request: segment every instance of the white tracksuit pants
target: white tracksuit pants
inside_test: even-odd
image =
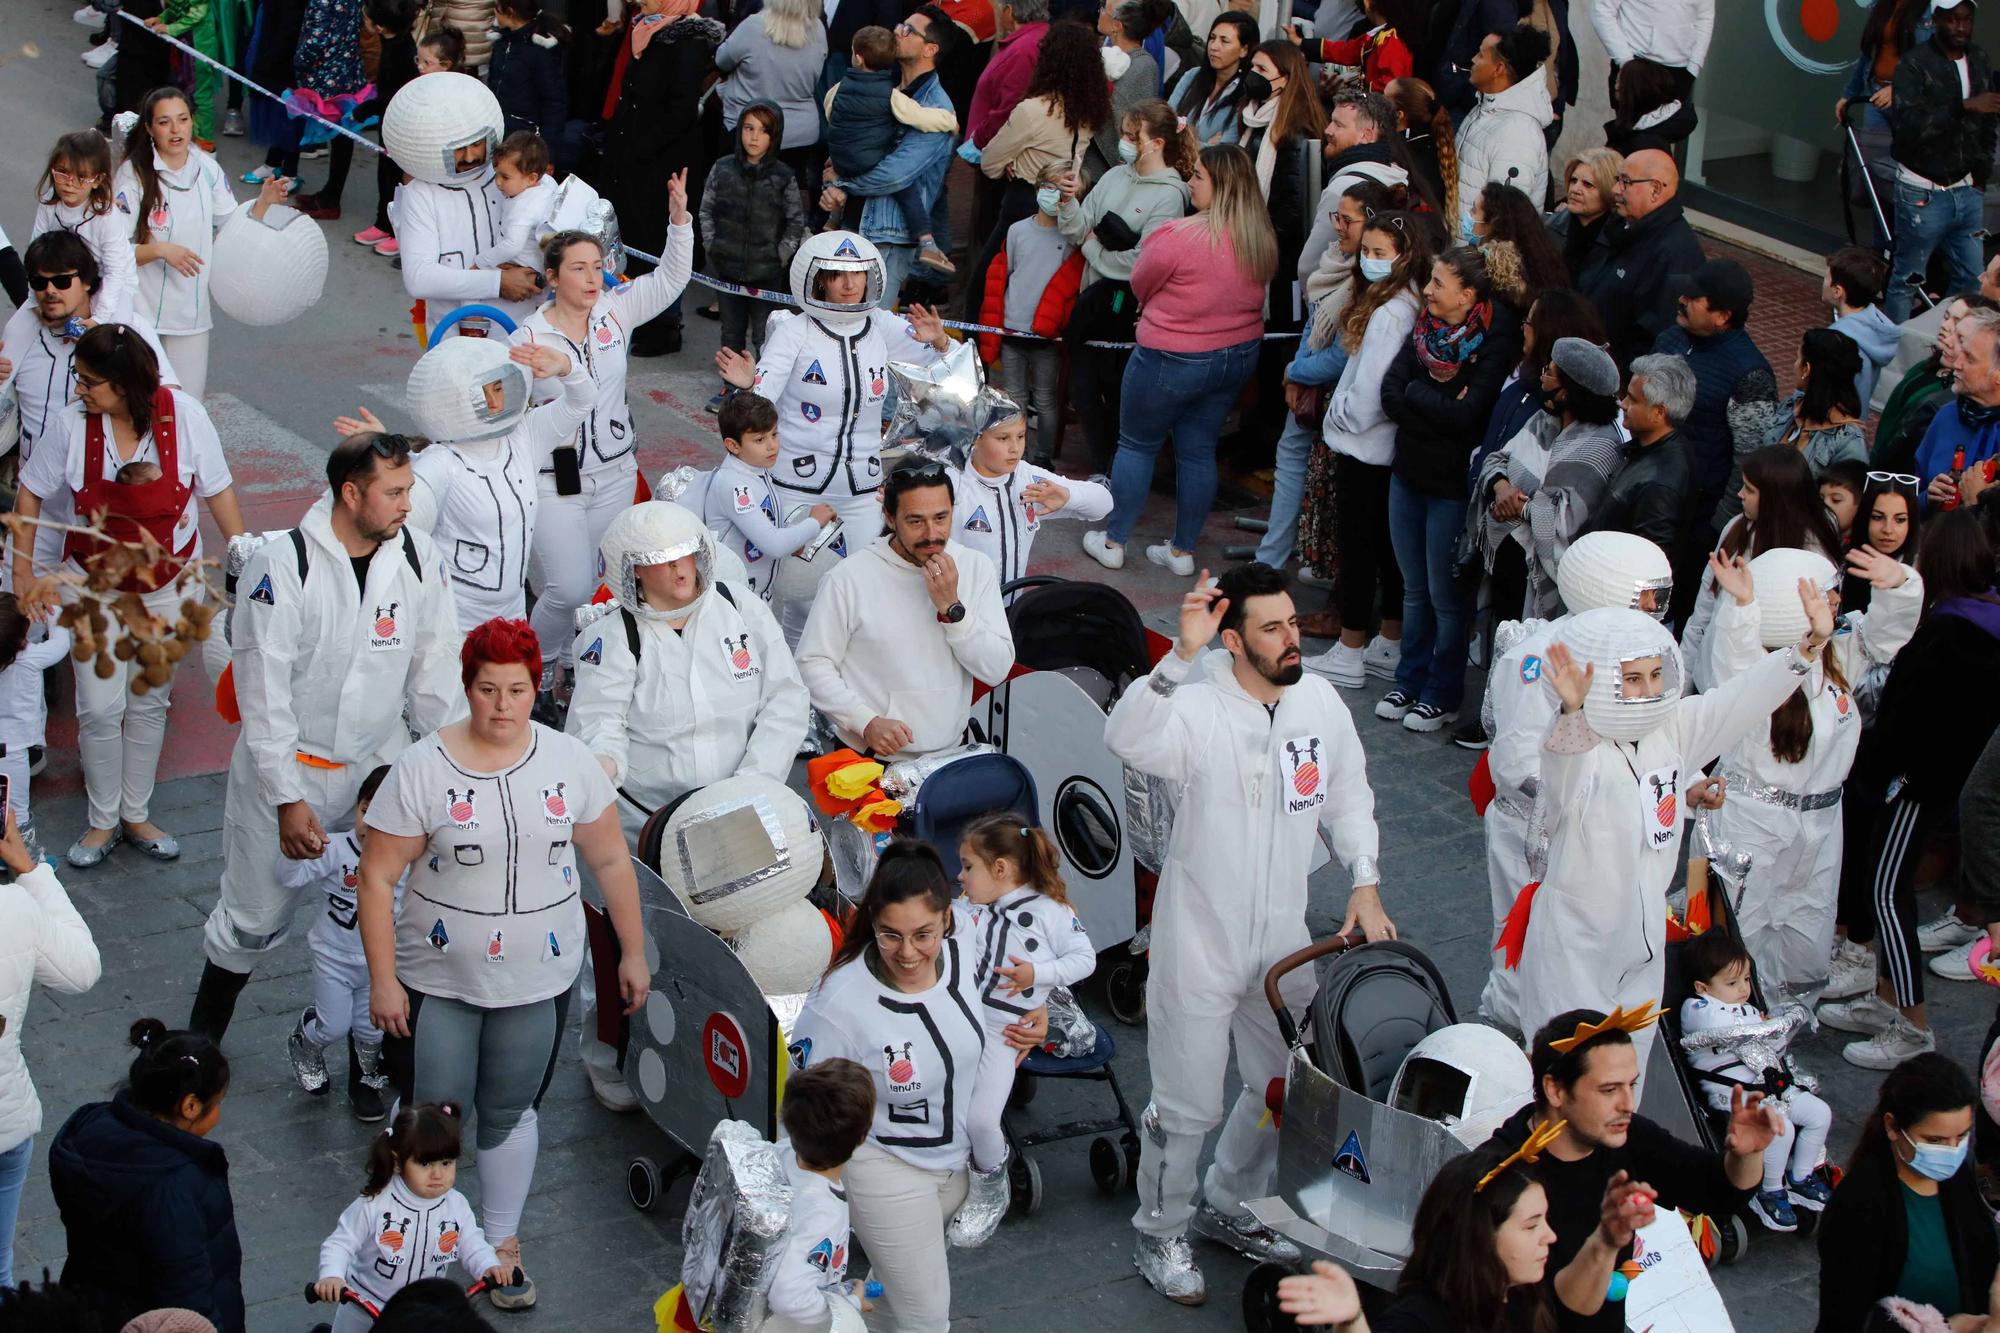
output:
[[[370,1022],[370,978],[365,958],[350,958],[315,947],[311,949],[314,1017],[304,1024],[304,1036],[314,1045],[325,1047],[351,1034],[359,1045],[380,1046],[384,1034]]]
[[[180,387],[198,402],[204,398],[210,355],[210,331],[194,334],[159,334],[161,345],[179,378]]]
[[[843,1172],[852,1231],[865,1248],[872,1265],[871,1278],[883,1283],[885,1293],[869,1323],[871,1328],[896,1333],[942,1333],[949,1328],[950,1290],[945,1226],[966,1198],[969,1186],[968,1172],[917,1168],[884,1150],[871,1137],[852,1155]]]
[[[574,612],[589,601],[604,573],[599,566],[602,537],[614,518],[635,502],[637,460],[628,454],[622,466],[582,475],[579,495],[557,496],[552,478],[543,477],[532,550],[531,578],[537,594],[529,619],[543,648],[544,663],[560,660],[568,666],[576,632]]]
[[[1179,1013],[1170,992],[1175,981],[1154,970],[1149,976],[1147,991],[1152,1102],[1142,1120],[1138,1189],[1140,1205],[1132,1220],[1137,1231],[1162,1236],[1183,1235],[1193,1215],[1197,1165],[1207,1132],[1224,1120],[1225,1076],[1232,1042],[1242,1088],[1230,1110],[1202,1185],[1203,1198],[1226,1215],[1241,1215],[1244,1201],[1269,1194],[1278,1148],[1277,1127],[1265,1119],[1267,1084],[1286,1072],[1287,1050],[1261,986],[1263,967],[1257,969],[1259,983],[1243,991],[1230,1015]],[[1312,968],[1292,971],[1280,986],[1295,1015],[1308,1007],[1316,985]]]
[[[130,680],[141,665],[135,660],[120,664],[108,681],[97,678],[93,662],[72,663],[77,692],[78,744],[86,782],[89,827],[96,829],[115,829],[121,821],[139,823],[147,821],[167,724],[171,683],[140,696],[130,693]],[[169,623],[178,618],[180,602],[190,594],[171,586],[140,597],[148,613]],[[110,620],[114,634],[124,634],[115,617]]]
[[[239,737],[229,769],[224,815],[224,862],[218,902],[204,927],[205,956],[219,967],[241,974],[251,973],[260,958],[278,947],[289,936],[300,894],[279,884],[272,871],[279,852],[278,811],[263,800],[246,743]],[[299,776],[308,801],[327,833],[351,827],[358,786],[377,761],[358,761],[334,770],[299,764]]]
[[[882,529],[883,517],[879,491],[860,495],[814,494],[792,490],[774,483],[773,492],[782,513],[799,504],[825,503],[835,510],[843,529],[841,537],[847,551],[853,554],[872,542]],[[778,603],[778,615],[789,649],[796,650],[820,582],[837,565],[830,546],[810,561],[786,558],[783,589],[774,589],[772,600]]]
[[[1488,944],[1496,943],[1516,898],[1531,876],[1526,857],[1527,820],[1503,807],[1496,798],[1483,815],[1493,928]],[[1520,976],[1517,970],[1508,970],[1502,953],[1495,951],[1489,955],[1490,972],[1480,998],[1480,1011],[1518,1030],[1520,1024]]]

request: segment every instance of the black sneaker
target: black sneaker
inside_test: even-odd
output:
[[[1414,705],[1414,700],[1407,694],[1398,688],[1387,693],[1377,704],[1374,711],[1377,718],[1392,721],[1400,721],[1410,713]]]
[[[1468,722],[1454,730],[1450,738],[1453,744],[1461,748],[1474,751],[1483,751],[1489,747],[1489,739],[1482,724],[1476,720]]]
[[[1436,705],[1428,703],[1418,703],[1408,710],[1402,721],[1403,727],[1410,732],[1427,733],[1437,731],[1457,720],[1457,714],[1443,710]]]
[[[386,1118],[387,1107],[381,1090],[366,1083],[357,1081],[349,1084],[350,1105],[354,1116],[359,1122],[371,1124],[380,1122]]]
[[[46,752],[44,746],[30,746],[28,750],[29,760],[29,766],[28,771],[30,776],[40,776],[46,768]]]

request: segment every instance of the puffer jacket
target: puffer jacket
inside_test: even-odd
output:
[[[1899,164],[1937,184],[1948,186],[1969,174],[1982,190],[1990,177],[2000,115],[1965,113],[1961,85],[1954,61],[1942,51],[1935,37],[1905,53],[1897,67],[1890,115],[1894,158]],[[1976,93],[1991,88],[1991,67],[1984,52],[1974,44],[1965,53],[1972,90]]]
[[[489,31],[494,24],[495,0],[432,0],[427,10],[427,21],[420,24],[419,39],[443,26],[455,27],[465,39],[466,55],[462,72],[471,73],[483,69],[488,62],[492,45]]]
[[[739,134],[735,151],[711,165],[699,207],[700,233],[710,267],[717,276],[753,286],[787,288],[792,257],[805,238],[806,226],[800,191],[793,171],[772,152],[755,165],[743,156]],[[745,111],[760,106],[781,117],[777,104],[761,99],[745,106]]]
[[[1061,339],[1073,315],[1085,267],[1082,249],[1071,252],[1037,298],[1031,331],[1046,339]],[[979,317],[981,323],[995,328],[1006,327],[1005,310],[1008,265],[1006,249],[1003,245],[988,266]],[[1001,335],[982,333],[976,336],[981,357],[988,366],[998,361],[1001,350]]]
[[[41,862],[0,896],[0,1151],[9,1150],[41,1130],[43,1110],[20,1048],[33,986],[37,983],[65,993],[78,994],[89,990],[99,979],[101,967],[98,951],[88,927],[71,904],[52,866]]]
[[[1457,144],[1460,219],[1447,221],[1469,230],[1471,205],[1487,182],[1502,182],[1519,188],[1538,209],[1543,205],[1548,182],[1548,152],[1544,132],[1556,117],[1545,79],[1539,70],[1498,94],[1480,94],[1475,108],[1460,125]]]
[[[505,134],[526,130],[537,131],[552,147],[561,141],[568,116],[568,98],[564,66],[565,56],[556,38],[537,33],[531,26],[493,32],[485,78],[502,110]]]
[[[112,1101],[81,1106],[58,1131],[49,1149],[50,1182],[66,1233],[67,1258],[61,1284],[89,1292],[109,1305],[113,1326],[160,1306],[191,1309],[209,1318],[221,1333],[244,1333],[245,1313],[240,1276],[242,1251],[234,1221],[226,1155],[220,1145],[153,1118],[121,1091]]]

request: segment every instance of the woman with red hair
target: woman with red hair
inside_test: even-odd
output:
[[[451,1102],[472,1107],[477,1128],[484,1228],[510,1271],[520,1266],[519,1228],[538,1152],[537,1105],[550,1079],[583,951],[585,925],[574,863],[579,849],[603,895],[621,947],[619,989],[628,1015],[646,1000],[649,986],[637,889],[608,778],[582,742],[530,720],[541,668],[541,646],[526,620],[495,618],[473,628],[460,653],[470,715],[413,744],[396,761],[367,809],[359,895],[360,929],[370,971],[372,1019],[385,1032],[384,1064],[403,1101]],[[496,1307],[515,1310],[535,1304],[534,1284],[527,1279],[491,1292]],[[398,922],[393,888],[407,872],[410,880]]]

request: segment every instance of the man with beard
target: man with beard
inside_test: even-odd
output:
[[[455,598],[436,549],[425,535],[406,527],[413,481],[409,438],[369,430],[349,435],[328,455],[329,490],[290,532],[277,535],[252,555],[241,573],[229,629],[234,687],[242,722],[228,774],[220,898],[204,929],[205,967],[187,1027],[220,1041],[254,965],[288,938],[298,895],[277,882],[276,857],[307,861],[322,853],[329,831],[350,826],[360,782],[375,766],[390,762],[409,742],[411,730],[427,735],[464,711]],[[351,1069],[350,1088],[364,1079],[379,1088],[378,1046]]]
[[[1634,1231],[1652,1222],[1655,1206],[1722,1218],[1741,1210],[1763,1178],[1762,1156],[1780,1122],[1778,1111],[1765,1107],[1762,1094],[1735,1089],[1722,1152],[1676,1140],[1663,1126],[1636,1114],[1641,1070],[1632,1035],[1655,1022],[1654,1005],[1636,1012],[1577,1009],[1558,1015],[1536,1033],[1530,1055],[1535,1098],[1495,1131],[1489,1143],[1515,1151],[1537,1130],[1561,1122],[1564,1128],[1543,1151],[1536,1166],[1547,1193],[1547,1223],[1557,1233],[1546,1263],[1557,1295],[1557,1327],[1565,1333],[1625,1330],[1624,1297],[1606,1298],[1599,1262],[1583,1251],[1611,1247],[1621,1264],[1631,1256]]]
[[[948,750],[960,743],[970,709],[974,680],[1001,683],[1013,668],[1014,647],[994,568],[987,556],[951,541],[954,499],[948,471],[943,463],[927,461],[894,469],[881,489],[887,531],[866,549],[839,563],[822,583],[798,645],[797,662],[813,705],[829,718],[842,742],[885,763]]]
[[[1178,789],[1176,818],[1155,901],[1147,998],[1152,1100],[1143,1116],[1135,1265],[1161,1294],[1181,1304],[1201,1304],[1206,1287],[1187,1240],[1188,1228],[1259,1260],[1297,1262],[1299,1252],[1244,1211],[1243,1202],[1270,1193],[1278,1136],[1265,1114],[1265,1087],[1284,1072],[1286,1048],[1261,986],[1271,964],[1312,942],[1306,923],[1307,881],[1321,832],[1354,879],[1340,934],[1361,927],[1369,941],[1395,937],[1377,890],[1378,837],[1363,750],[1346,707],[1329,681],[1302,673],[1297,616],[1282,573],[1256,562],[1232,570],[1212,585],[1205,570],[1182,604],[1176,649],[1122,696],[1107,721],[1105,744],[1127,765]],[[1233,1038],[1242,1089],[1223,1129],[1196,1208],[1195,1171],[1206,1133],[1224,1120],[1224,1080]],[[1284,996],[1294,1011],[1304,1011],[1313,993],[1313,969],[1290,973]],[[1189,676],[1218,630],[1225,652],[1207,655],[1201,680]]]

